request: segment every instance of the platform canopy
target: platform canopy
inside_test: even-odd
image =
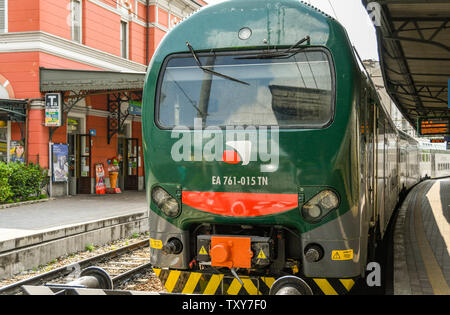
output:
[[[130,90],[142,90],[144,85],[145,73],[133,72],[92,71],[80,70],[52,69],[44,68],[40,68],[40,88],[41,92],[70,91],[107,91]]]
[[[376,26],[379,50],[380,63],[383,73],[385,84],[388,92],[408,121],[416,128],[418,117],[445,117],[450,116],[450,110],[448,106],[448,81],[450,77],[450,0],[362,0]]]
[[[23,100],[0,99],[0,120],[5,121],[9,121],[24,122],[26,117],[26,113],[27,101]]]

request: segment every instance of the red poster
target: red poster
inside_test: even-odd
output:
[[[104,165],[102,164],[96,164],[95,168],[96,172],[96,194],[105,194],[106,187],[105,182],[105,174]]]

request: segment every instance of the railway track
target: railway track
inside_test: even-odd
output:
[[[14,283],[4,287],[0,288],[0,295],[14,295],[22,293],[21,286],[36,286],[58,284],[65,284],[78,278],[82,270],[94,266],[102,268],[112,279],[114,287],[119,287],[128,281],[136,275],[143,273],[151,268],[148,257],[149,253],[147,249],[149,243],[148,239],[140,242],[111,251],[83,260],[79,262],[64,266],[48,272]]]

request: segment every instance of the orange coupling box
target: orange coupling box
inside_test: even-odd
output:
[[[220,267],[237,268],[251,268],[251,260],[253,256],[253,253],[251,249],[251,238],[247,237],[239,237],[217,236],[211,236],[211,247],[210,251],[211,263],[212,266]]]

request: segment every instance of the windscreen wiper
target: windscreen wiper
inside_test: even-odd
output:
[[[306,36],[306,37],[302,39],[286,50],[284,51],[276,52],[261,54],[251,55],[243,57],[237,57],[234,59],[262,59],[289,58],[306,48],[306,46],[298,47],[305,42],[307,42],[308,47],[310,44],[310,36]]]
[[[229,76],[223,74],[209,69],[204,67],[201,63],[192,47],[189,42],[186,42],[186,44],[190,50],[199,68],[205,72],[236,82],[246,85],[251,85],[248,83]]]

